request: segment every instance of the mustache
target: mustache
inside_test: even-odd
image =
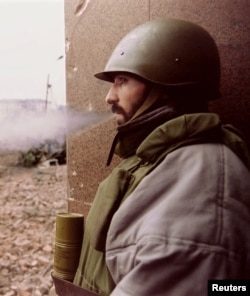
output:
[[[115,114],[115,113],[119,114],[123,114],[124,112],[123,108],[116,104],[113,104],[111,107],[111,112]]]

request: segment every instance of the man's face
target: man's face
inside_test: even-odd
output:
[[[127,74],[120,73],[114,76],[114,82],[111,87],[105,99],[107,103],[111,105],[111,110],[116,116],[116,120],[118,125],[123,124],[129,120],[130,120],[146,99],[145,97],[147,86],[142,82]]]

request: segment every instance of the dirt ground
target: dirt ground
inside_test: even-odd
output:
[[[66,165],[51,166],[44,164],[38,167],[28,168],[21,167],[17,165],[18,154],[0,153],[0,263],[0,295],[7,296],[42,296],[51,295],[52,282],[50,274],[53,268],[54,239],[55,235],[55,218],[57,213],[67,211],[67,169]]]

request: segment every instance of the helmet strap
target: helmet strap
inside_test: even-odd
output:
[[[130,120],[130,121],[139,116],[152,106],[162,95],[163,94],[162,89],[162,88],[154,86],[150,89],[150,90],[146,98],[143,103],[136,112]]]

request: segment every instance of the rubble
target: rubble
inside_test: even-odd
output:
[[[46,167],[46,169],[36,168],[24,168],[6,164],[0,156],[1,175],[0,173],[0,252],[1,256],[0,263],[0,295],[7,296],[41,296],[52,295],[50,291],[53,290],[51,276],[51,272],[53,268],[53,260],[55,229],[55,218],[57,213],[67,211],[67,172],[66,165],[59,165],[55,167]]]

